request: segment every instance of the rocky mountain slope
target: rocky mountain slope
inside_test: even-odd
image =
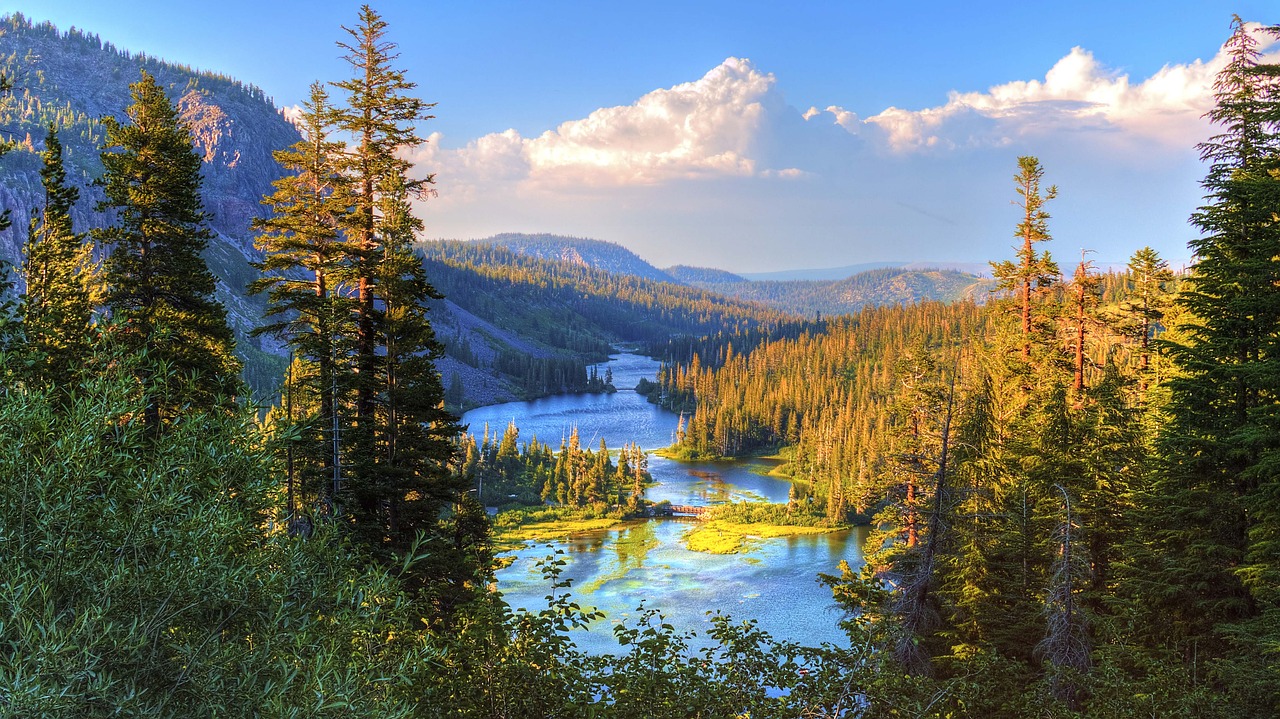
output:
[[[38,172],[47,124],[56,121],[66,152],[69,178],[81,188],[81,199],[73,213],[78,232],[105,225],[110,219],[93,208],[103,195],[91,182],[102,173],[98,151],[105,134],[99,120],[105,116],[121,117],[130,103],[129,84],[138,80],[143,69],[153,75],[177,105],[204,160],[202,196],[215,237],[205,257],[219,281],[218,296],[228,310],[251,385],[264,391],[274,384],[284,363],[279,348],[268,339],[250,339],[246,332],[260,322],[262,299],[244,295],[244,284],[257,273],[248,263],[257,259],[250,230],[251,220],[265,212],[259,202],[281,171],[270,154],[299,140],[299,135],[261,90],[233,79],[122,50],[94,35],[76,30],[62,32],[48,23],[34,24],[18,13],[0,19],[0,69],[13,83],[13,90],[0,100],[0,128],[17,146],[0,160],[0,206],[11,210],[12,227],[0,233],[0,261],[19,263],[31,212],[43,202]]]

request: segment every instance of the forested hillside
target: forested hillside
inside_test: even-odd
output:
[[[657,282],[632,274],[617,274],[563,260],[549,260],[478,242],[421,242],[416,246],[429,276],[447,300],[436,305],[437,330],[447,352],[441,367],[453,403],[470,404],[540,396],[554,392],[586,390],[588,379],[585,363],[605,360],[613,343],[659,345],[674,336],[748,332],[789,321],[789,315],[670,282]]]
[[[1052,238],[1049,204],[1057,194],[1036,157],[1019,157],[1014,189],[1020,216],[1012,258],[993,263],[995,301],[869,309],[806,334],[736,352],[725,339],[677,345],[652,396],[685,415],[676,452],[701,458],[780,450],[797,487],[792,496],[838,519],[871,517],[866,566],[860,573],[846,567],[834,585],[837,598],[859,611],[866,638],[900,671],[944,692],[981,674],[988,711],[1007,716],[1029,686],[1067,712],[1202,716],[1271,715],[1278,705],[1273,643],[1279,635],[1274,546],[1279,512],[1271,474],[1276,448],[1272,302],[1271,270],[1246,258],[1274,251],[1274,168],[1280,153],[1280,125],[1258,113],[1280,102],[1273,66],[1259,69],[1251,35],[1237,23],[1232,64],[1219,76],[1217,109],[1211,115],[1225,130],[1202,149],[1210,163],[1206,204],[1191,220],[1206,234],[1192,245],[1200,259],[1188,277],[1178,278],[1150,247],[1135,251],[1125,273],[1101,275],[1085,260],[1065,273],[1042,246]]]
[[[990,281],[971,274],[952,270],[882,268],[863,271],[839,280],[744,280],[733,275],[693,274],[685,272],[681,281],[731,297],[760,303],[782,311],[807,317],[840,315],[854,313],[865,307],[932,301],[953,302],[962,300],[985,301],[991,289]]]
[[[478,241],[481,243],[505,248],[517,253],[548,260],[556,260],[618,274],[628,274],[659,282],[672,282],[672,277],[648,263],[629,250],[619,244],[595,239],[570,237],[548,234],[503,233]]]

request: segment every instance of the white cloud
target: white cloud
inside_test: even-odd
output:
[[[748,60],[730,57],[699,80],[648,93],[630,105],[598,109],[583,119],[568,121],[533,138],[523,138],[515,129],[484,136],[441,158],[442,168],[467,183],[522,179],[549,185],[581,184],[591,186],[641,185],[688,178],[758,175],[771,168],[761,167],[752,152],[768,113],[783,103],[775,95],[775,77],[757,71]]]
[[[870,129],[879,130],[888,146],[895,151],[1003,146],[1051,134],[1076,132],[1123,133],[1121,141],[1154,142],[1173,147],[1189,147],[1206,138],[1209,126],[1203,115],[1213,106],[1213,80],[1228,60],[1221,50],[1212,60],[1166,66],[1144,81],[1134,83],[1129,76],[1106,68],[1088,51],[1076,46],[1039,80],[1015,81],[993,87],[984,92],[952,92],[944,105],[918,110],[891,107],[861,122],[849,112],[835,105],[826,109],[840,126],[863,135]],[[1264,50],[1275,41],[1269,37],[1258,37]],[[805,119],[821,115],[812,109]],[[1106,139],[1114,147],[1115,138]]]
[[[295,126],[299,126],[301,122],[301,118],[305,110],[301,105],[296,104],[279,108],[279,113],[288,121]]]

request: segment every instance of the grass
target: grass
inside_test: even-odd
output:
[[[685,546],[692,551],[716,554],[734,554],[750,552],[757,544],[757,540],[782,537],[820,534],[838,531],[841,527],[784,525],[753,523],[743,523],[712,519],[701,523],[684,534]]]
[[[500,552],[517,548],[526,542],[544,542],[564,539],[580,533],[610,528],[623,522],[620,515],[616,516],[605,510],[589,507],[534,507],[508,510],[500,513],[493,519],[493,532],[495,547]]]

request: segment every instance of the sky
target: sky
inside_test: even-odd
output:
[[[1049,204],[1052,251],[1065,268],[1087,249],[1098,262],[1120,262],[1146,244],[1179,265],[1188,259],[1189,215],[1202,200],[1203,167],[1194,146],[1214,132],[1201,115],[1212,106],[1212,84],[1234,12],[1247,21],[1280,23],[1280,6],[1274,0],[1044,3],[919,0],[911,4],[849,0],[845,2],[514,2],[407,0],[371,3],[385,19],[402,68],[436,115],[418,128],[427,142],[412,153],[417,173],[435,173],[437,194],[420,208],[428,237],[479,238],[501,232],[547,232],[619,242],[657,266],[689,264],[746,272],[842,266],[866,262],[981,262],[1011,257],[1018,214],[1013,179],[1019,155],[1037,155],[1059,196]],[[282,108],[299,104],[313,80],[339,81],[348,75],[334,43],[356,22],[357,7],[350,3],[228,0],[208,4],[152,0],[0,0],[0,10],[92,32],[122,48],[230,75],[260,87]]]

